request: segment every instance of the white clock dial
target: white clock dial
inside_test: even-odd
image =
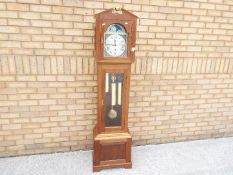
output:
[[[125,52],[127,47],[125,39],[121,35],[117,34],[112,34],[114,35],[110,35],[106,38],[105,43],[105,51],[107,54],[107,55],[115,57],[120,56],[122,56]]]

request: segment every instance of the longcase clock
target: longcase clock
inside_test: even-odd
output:
[[[131,155],[131,148],[132,138],[128,129],[128,115],[129,93],[131,68],[131,64],[134,62],[135,56],[135,49],[136,27],[137,17],[124,9],[115,8],[107,10],[96,15],[96,55],[98,87],[98,106],[97,123],[94,129],[94,142],[93,165],[93,171],[99,171],[105,168],[121,167],[128,168],[132,168]]]

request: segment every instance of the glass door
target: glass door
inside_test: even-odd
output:
[[[124,73],[120,72],[105,72],[105,88],[104,99],[105,103],[104,108],[104,127],[121,127],[122,121],[122,109],[123,97],[123,93]]]

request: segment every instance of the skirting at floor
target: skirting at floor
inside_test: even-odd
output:
[[[202,140],[196,141],[173,143],[168,144],[152,145],[133,147],[132,155],[133,169],[121,169],[123,168],[104,170],[93,174],[98,175],[233,175],[233,138],[222,138],[220,139]],[[78,151],[80,152],[58,153],[54,154],[38,155],[27,156],[7,158],[0,158],[0,174],[3,175],[92,175],[92,151]]]

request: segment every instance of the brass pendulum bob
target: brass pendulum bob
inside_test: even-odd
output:
[[[111,119],[115,119],[117,116],[117,110],[116,112],[113,108],[113,105],[112,107],[108,113],[108,117]]]
[[[111,108],[109,112],[108,113],[108,117],[111,119],[115,119],[117,116],[117,111],[113,109],[113,107],[116,103],[116,83],[114,83],[116,79],[116,78],[114,74],[111,78],[112,80],[112,95],[111,99],[112,97],[111,104]]]

